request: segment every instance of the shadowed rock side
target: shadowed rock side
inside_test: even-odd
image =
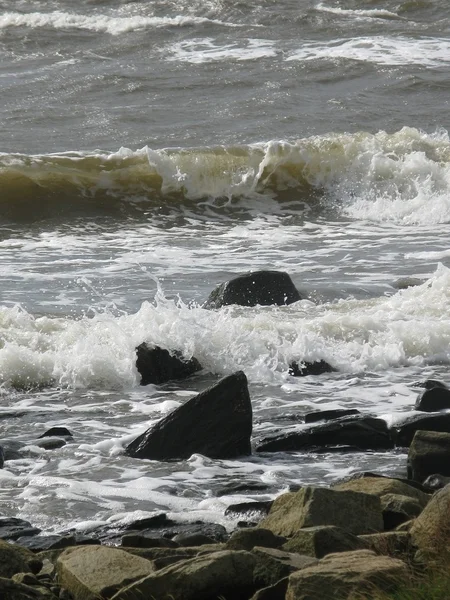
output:
[[[137,358],[136,363],[136,367],[141,376],[141,385],[156,384],[161,384],[171,380],[185,379],[202,368],[198,360],[193,357],[190,359],[186,359],[177,351],[171,352],[158,346],[151,348],[145,342],[136,348]]]
[[[419,430],[415,434],[408,453],[408,476],[417,481],[422,482],[431,475],[438,474],[445,476],[450,476],[450,434],[448,433],[429,431],[423,431]]]
[[[426,389],[423,393],[419,395],[416,401],[415,408],[416,410],[426,412],[434,412],[450,408],[450,390],[443,387],[436,386],[430,389]]]
[[[250,438],[252,430],[252,408],[245,374],[240,371],[222,379],[216,384],[197,395],[175,410],[129,444],[124,452],[129,456],[144,459],[165,460],[187,458],[196,452],[211,458],[219,458],[224,459],[251,454]]]
[[[275,271],[255,271],[257,272],[248,273],[241,275],[221,284],[212,291],[204,305],[204,308],[213,309],[217,309],[223,306],[234,304],[243,306],[270,305],[287,305],[295,302],[301,300],[301,296],[287,273]]]

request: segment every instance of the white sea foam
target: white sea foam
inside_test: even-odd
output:
[[[261,39],[249,39],[243,44],[236,41],[231,43],[219,45],[211,38],[198,38],[186,41],[178,42],[170,46],[168,61],[179,61],[197,64],[208,62],[225,61],[231,60],[240,61],[254,60],[277,56],[277,50],[273,41]]]
[[[418,38],[378,36],[364,37],[342,38],[335,39],[325,44],[323,42],[307,41],[303,42],[300,48],[290,53],[285,60],[292,61],[327,60],[348,59],[362,61],[388,66],[417,65],[432,68],[447,66],[450,62],[450,40],[446,38],[430,38],[424,37]]]
[[[403,19],[397,13],[386,9],[346,9],[339,7],[330,7],[320,2],[315,8],[316,10],[344,17],[347,17],[359,19]]]
[[[7,12],[0,15],[0,30],[12,27],[47,28],[62,29],[76,29],[88,31],[101,32],[117,35],[129,32],[162,27],[183,27],[209,23],[230,27],[240,27],[240,24],[229,23],[203,17],[187,16],[180,15],[173,17],[150,17],[139,15],[127,17],[118,17],[103,15],[90,16],[74,13],[56,11],[47,13],[34,12],[28,13]]]

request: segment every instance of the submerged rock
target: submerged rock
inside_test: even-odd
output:
[[[251,454],[250,438],[252,430],[252,408],[245,374],[240,371],[222,379],[217,383],[186,402],[141,435],[128,445],[125,451],[128,456],[145,459],[164,460],[188,458],[196,452],[211,458],[231,458]]]
[[[450,413],[440,413],[438,414],[417,414],[409,417],[407,421],[401,425],[397,425],[390,429],[391,434],[397,446],[405,447],[409,447],[417,430],[450,433]]]
[[[269,305],[287,305],[301,300],[301,296],[287,273],[276,271],[256,271],[241,275],[221,284],[213,290],[204,305],[205,308],[212,309],[217,309],[223,306],[235,304],[244,306]]]
[[[195,357],[188,359],[184,358],[182,354],[177,351],[169,352],[168,350],[158,347],[149,347],[145,342],[136,348],[137,358],[136,363],[136,367],[141,376],[141,385],[156,384],[161,384],[173,380],[185,379],[203,368]]]
[[[427,389],[421,394],[418,397],[415,404],[415,409],[419,411],[428,412],[435,412],[450,408],[450,390],[442,387],[432,387],[431,389]]]
[[[319,361],[311,362],[305,361],[300,363],[293,361],[289,366],[289,375],[296,377],[303,377],[311,375],[320,375],[324,373],[335,372],[337,371],[323,359]]]

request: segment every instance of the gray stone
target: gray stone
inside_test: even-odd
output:
[[[253,547],[257,546],[269,548],[279,548],[287,541],[285,537],[277,535],[270,530],[258,527],[260,528],[246,528],[240,529],[234,532],[226,544],[227,549],[240,550],[246,550],[250,551]]]
[[[283,546],[283,550],[291,552],[295,552],[313,557],[322,558],[328,554],[340,552],[345,552],[354,550],[367,549],[368,547],[361,539],[339,527],[333,526],[316,526],[299,529]]]
[[[445,476],[450,476],[450,433],[418,430],[415,434],[408,452],[408,476],[416,481],[423,482],[429,475],[438,474]]]

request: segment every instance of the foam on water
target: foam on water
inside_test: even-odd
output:
[[[187,41],[178,42],[170,46],[169,52],[168,61],[179,61],[197,64],[209,62],[234,60],[239,61],[255,60],[264,58],[268,58],[276,56],[277,52],[274,42],[270,40],[258,39],[249,39],[242,43],[235,42],[224,45],[217,44],[213,38],[198,38]]]
[[[315,10],[340,16],[361,19],[400,19],[402,18],[395,12],[384,9],[346,9],[339,7],[330,7],[320,2],[315,8]]]

